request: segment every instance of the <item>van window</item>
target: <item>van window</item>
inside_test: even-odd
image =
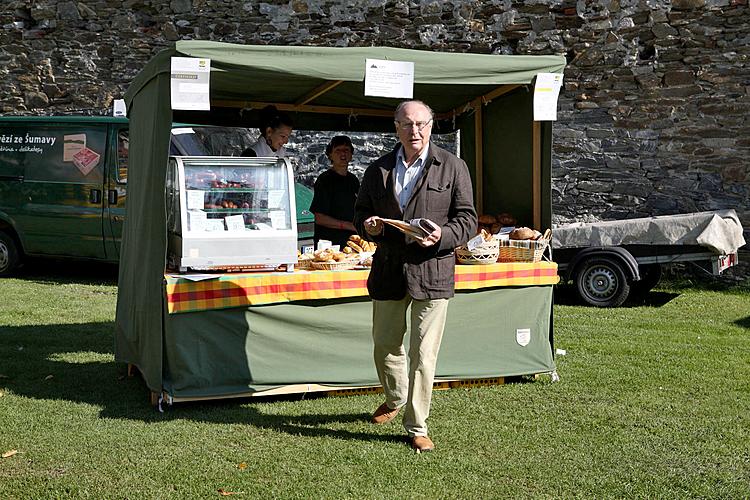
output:
[[[129,137],[128,130],[122,130],[118,132],[117,141],[117,177],[116,179],[118,183],[127,184],[127,174],[129,154]]]

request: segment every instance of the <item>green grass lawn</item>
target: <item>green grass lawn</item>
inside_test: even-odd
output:
[[[658,288],[643,304],[605,310],[569,305],[554,306],[556,346],[568,352],[556,358],[560,382],[553,384],[547,376],[494,387],[436,391],[429,428],[438,448],[433,453],[417,455],[406,445],[399,423],[374,428],[366,420],[381,400],[381,395],[231,400],[221,402],[177,404],[162,415],[150,406],[143,381],[127,377],[125,366],[114,362],[113,347],[116,283],[111,268],[97,268],[82,277],[71,272],[27,273],[17,278],[0,280],[0,453],[17,450],[15,455],[0,460],[0,498],[219,498],[219,488],[238,498],[643,498],[747,498],[750,494],[750,290],[746,286],[722,290],[673,286]]]

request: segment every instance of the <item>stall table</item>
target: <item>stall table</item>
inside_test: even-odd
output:
[[[164,317],[162,385],[164,395],[172,401],[207,399],[350,388],[375,387],[379,385],[372,358],[371,323],[371,305],[366,286],[369,270],[231,273],[200,280],[189,276],[166,274],[164,281],[165,313]],[[552,285],[558,282],[557,267],[553,262],[456,265],[456,295],[451,301],[436,373],[436,382],[473,380],[550,372],[555,370],[551,342]]]

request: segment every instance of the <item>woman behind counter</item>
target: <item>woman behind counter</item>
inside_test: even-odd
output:
[[[260,112],[260,127],[259,125],[260,136],[256,142],[242,152],[242,157],[276,157],[283,158],[287,157],[287,153],[284,147],[288,142],[293,129],[293,124],[290,116],[283,112],[278,110],[275,106],[270,105],[263,108]]]
[[[329,240],[335,245],[345,246],[350,235],[356,234],[356,230],[352,222],[354,217],[354,207],[359,188],[359,181],[356,176],[348,171],[348,167],[353,155],[353,146],[351,140],[348,136],[334,136],[326,147],[326,154],[331,162],[331,167],[320,175],[314,184],[314,196],[310,208],[315,217],[315,231],[314,240],[316,248],[319,240],[323,239]]]

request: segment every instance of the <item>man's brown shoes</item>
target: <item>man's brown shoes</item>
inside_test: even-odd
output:
[[[419,453],[432,451],[434,448],[434,444],[431,439],[427,436],[415,436],[411,438],[412,447]]]
[[[383,403],[377,408],[373,414],[371,419],[371,423],[379,425],[387,423],[391,421],[396,417],[399,412],[399,408],[392,409],[387,406],[387,403]]]
[[[371,423],[379,425],[385,424],[391,421],[398,415],[400,408],[393,409],[389,408],[387,403],[383,403],[376,409],[371,418]],[[427,436],[415,436],[411,438],[411,446],[418,453],[432,451],[435,446],[431,439]]]

